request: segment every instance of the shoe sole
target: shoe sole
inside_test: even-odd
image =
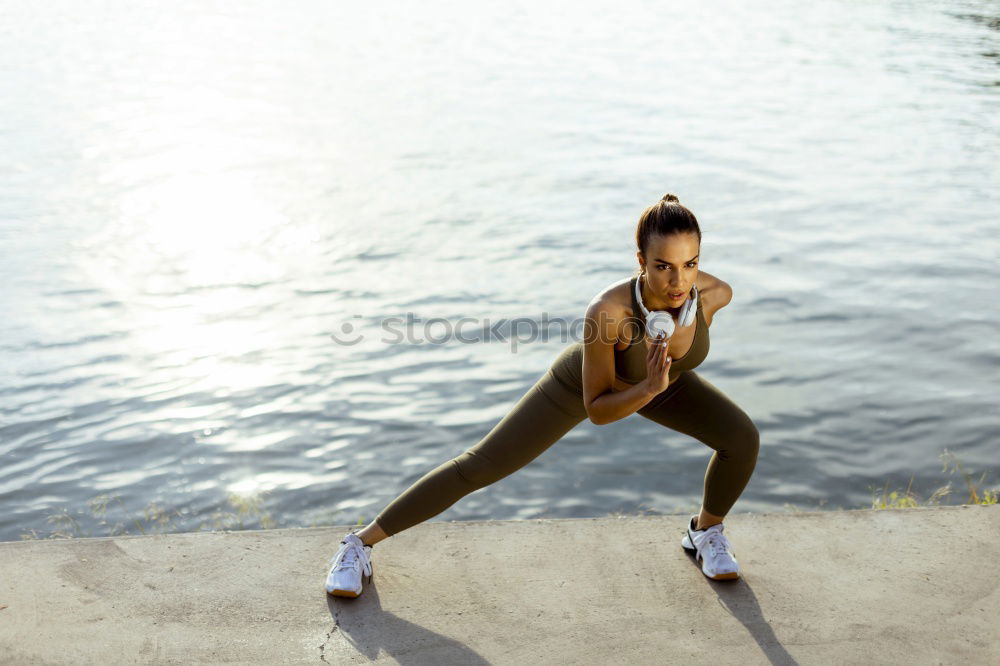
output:
[[[700,563],[696,548],[690,547],[682,540],[681,544],[683,549],[694,556],[696,563],[699,563],[699,567],[704,575],[710,579],[715,580],[730,580],[737,579],[741,576],[739,572],[731,572],[719,574],[712,576],[708,575],[700,565]],[[694,544],[689,533],[684,537],[689,541],[687,542]]]

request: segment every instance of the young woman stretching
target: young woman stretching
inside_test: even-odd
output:
[[[694,554],[705,575],[715,580],[739,578],[739,567],[721,523],[746,486],[755,468],[759,445],[759,433],[750,418],[724,394],[692,370],[706,358],[710,343],[708,329],[716,312],[730,302],[733,290],[724,281],[698,270],[701,233],[696,217],[670,193],[641,214],[636,233],[638,272],[609,286],[593,298],[586,312],[585,341],[570,344],[505,417],[476,445],[427,473],[383,509],[375,520],[360,530],[347,533],[331,563],[325,586],[329,595],[356,597],[362,592],[362,574],[372,577],[371,550],[376,543],[441,513],[465,495],[500,480],[529,463],[585,418],[599,425],[615,422],[635,412],[664,426],[693,437],[715,450],[704,476],[704,498],[699,515],[692,516],[681,541],[682,547]]]

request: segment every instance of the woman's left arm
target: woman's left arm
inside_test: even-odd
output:
[[[702,303],[703,314],[705,318],[706,324],[710,325],[714,314],[720,309],[724,307],[731,301],[733,292],[729,284],[714,276],[703,271],[698,274],[697,284]]]

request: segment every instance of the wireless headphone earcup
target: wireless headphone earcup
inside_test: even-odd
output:
[[[673,335],[675,328],[675,324],[670,314],[663,311],[656,311],[649,313],[646,319],[646,327],[649,335],[654,338],[662,332],[665,333],[665,338],[669,338]]]
[[[691,294],[683,306],[678,318],[680,325],[686,327],[692,325],[696,319],[698,300],[698,294],[697,287],[693,285]]]

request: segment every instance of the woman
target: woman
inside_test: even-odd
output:
[[[704,479],[704,498],[699,515],[691,517],[680,545],[694,554],[705,575],[715,580],[739,578],[739,567],[721,524],[753,474],[759,446],[758,431],[749,417],[730,399],[692,370],[705,359],[709,348],[708,329],[716,312],[730,302],[733,290],[724,281],[698,270],[701,234],[696,217],[671,193],[641,214],[636,233],[638,272],[630,278],[612,284],[592,300],[586,312],[585,341],[570,344],[522,399],[478,444],[427,473],[388,505],[367,527],[346,535],[332,561],[325,588],[331,595],[356,597],[362,592],[362,573],[372,576],[371,549],[379,541],[441,513],[462,497],[516,471],[534,459],[585,418],[600,426],[636,413],[696,439],[714,449]]]

